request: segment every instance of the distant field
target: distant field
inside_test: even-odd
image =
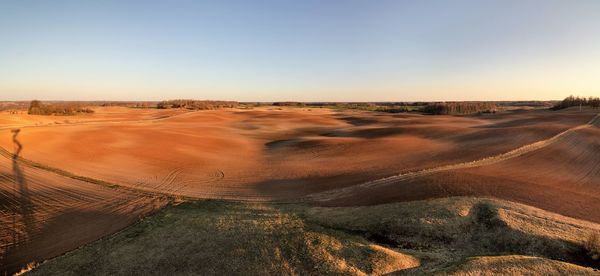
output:
[[[184,201],[194,201],[165,209],[127,232],[174,212],[184,232],[188,222],[199,228],[195,221],[214,221],[214,215],[222,213],[241,223],[228,225],[206,224],[202,229],[216,235],[218,227],[233,227],[230,235],[245,225],[263,225],[247,234],[259,238],[274,220],[304,225],[299,229],[278,228],[286,238],[291,230],[295,239],[306,239],[305,235],[323,237],[312,249],[317,259],[308,259],[289,253],[282,251],[281,260],[289,261],[289,271],[264,270],[268,273],[304,272],[366,274],[404,268],[386,262],[399,258],[414,271],[455,271],[472,269],[468,262],[502,266],[515,260],[561,269],[566,266],[545,259],[564,260],[580,266],[593,266],[578,254],[564,251],[560,257],[541,254],[539,248],[487,251],[479,248],[450,257],[453,262],[425,261],[437,258],[425,248],[406,247],[409,240],[388,242],[392,239],[414,239],[410,231],[452,231],[422,224],[418,228],[371,233],[360,226],[324,225],[348,214],[360,214],[366,218],[388,212],[383,206],[396,206],[393,210],[402,214],[414,200],[451,203],[443,198],[460,196],[494,198],[553,212],[548,221],[576,220],[587,225],[579,237],[550,237],[543,242],[566,241],[571,248],[581,248],[582,239],[600,224],[600,193],[597,188],[600,181],[600,121],[597,109],[573,107],[555,111],[533,108],[461,116],[379,112],[349,108],[323,108],[303,106],[240,106],[210,110],[179,108],[140,108],[108,105],[91,107],[94,112],[69,116],[30,115],[12,110],[0,112],[0,263],[5,271],[15,272],[30,262],[39,262],[64,253],[120,230],[167,205]],[[491,254],[520,256],[491,259],[464,259],[470,257]],[[439,248],[466,248],[466,244],[443,241]],[[257,249],[277,246],[283,237],[257,245]],[[429,220],[430,212],[425,212],[413,221]],[[99,265],[93,269],[112,269],[105,258],[105,266]],[[321,269],[311,270],[315,263],[328,264]],[[227,272],[224,267],[214,267],[214,273]],[[544,259],[528,259],[522,255],[538,256]],[[200,199],[215,199],[220,201],[195,202]],[[248,256],[264,256],[261,250]],[[373,263],[363,263],[364,258],[373,258]],[[78,263],[86,273],[88,264]],[[217,213],[203,213],[207,207]],[[82,262],[92,257],[81,255]],[[264,264],[262,257],[254,265]],[[381,222],[393,219],[382,216]],[[139,242],[134,236],[128,242]]]

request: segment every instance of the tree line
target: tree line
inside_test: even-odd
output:
[[[69,116],[76,115],[80,113],[93,113],[93,110],[82,105],[78,103],[71,102],[63,103],[55,103],[45,104],[38,100],[32,100],[28,109],[28,114],[35,115],[56,115]]]
[[[441,102],[439,103],[430,103],[424,106],[421,111],[425,113],[431,114],[444,115],[462,115],[484,113],[495,113],[498,109],[497,104],[490,102]]]
[[[600,108],[600,98],[598,97],[591,97],[591,96],[587,98],[583,97],[575,96],[571,95],[566,98],[551,108],[553,110],[558,110],[570,107],[577,106],[589,106],[595,108]]]
[[[234,108],[238,106],[238,102],[234,101],[221,101],[199,100],[195,100],[180,99],[176,100],[170,100],[162,101],[157,104],[157,108],[159,109],[180,108],[184,108],[194,110],[209,110],[223,108]]]

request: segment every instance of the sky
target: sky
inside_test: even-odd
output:
[[[0,100],[131,100],[200,99],[251,101],[435,101],[458,100],[546,100],[561,99],[569,95],[600,96],[600,1],[592,0],[472,0],[344,0],[287,0],[143,1],[109,0],[87,1],[0,0]]]

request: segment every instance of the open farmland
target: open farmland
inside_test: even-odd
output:
[[[207,198],[276,200],[295,199],[314,193],[343,187],[398,174],[480,159],[504,153],[531,143],[550,138],[568,129],[586,124],[597,112],[590,109],[585,111],[567,110],[554,112],[546,110],[470,116],[430,116],[415,114],[391,114],[351,111],[335,112],[328,109],[306,109],[292,108],[281,110],[270,108],[247,110],[232,109],[211,111],[179,112],[155,110],[138,110],[122,108],[121,113],[105,113],[101,107],[94,115],[77,117],[74,122],[51,122],[62,117],[26,116],[12,121],[41,120],[42,124],[31,122],[24,123],[18,138],[22,146],[20,157],[48,167],[53,167],[75,174],[145,191],[188,197]],[[2,130],[0,146],[10,153],[14,146],[11,130],[20,127],[13,125]]]
[[[600,202],[600,121],[597,108],[568,108],[556,111],[535,109],[460,116],[378,112],[324,108],[263,106],[249,109],[231,108],[212,110],[161,109],[138,109],[122,107],[94,107],[94,113],[72,116],[35,116],[20,112],[0,112],[0,222],[1,262],[4,272],[15,272],[31,262],[41,262],[121,230],[166,205],[186,201],[182,207],[172,206],[158,214],[157,228],[146,229],[155,237],[164,236],[169,227],[161,218],[175,211],[182,238],[195,239],[184,232],[202,226],[203,231],[224,240],[242,230],[248,238],[257,238],[267,229],[275,230],[271,240],[255,244],[256,264],[268,265],[262,273],[314,273],[379,274],[407,269],[415,273],[474,271],[484,263],[501,267],[521,259],[543,269],[572,269],[590,273],[590,261],[568,249],[557,256],[521,245],[509,250],[475,242],[481,236],[457,237],[438,237],[446,242],[436,245],[441,255],[430,255],[423,240],[418,247],[414,235],[429,226],[417,224],[414,229],[377,228],[371,218],[390,210],[399,214],[416,199],[442,210],[453,208],[453,224],[468,225],[475,215],[470,212],[481,198],[492,198],[496,216],[518,237],[535,227],[524,223],[523,216],[533,221],[542,211],[546,220],[573,227],[582,236],[546,235],[543,241],[580,249],[587,234],[598,230]],[[101,259],[98,264],[89,264],[106,245],[121,258],[140,248],[126,247],[127,242],[138,242],[135,230],[128,228],[121,233],[75,252],[76,260],[67,260],[71,254],[58,258],[82,266],[80,273],[133,273],[137,265],[145,267],[158,260],[145,260],[111,269],[112,259]],[[288,251],[313,238],[319,240],[306,249],[314,258],[309,260]],[[280,255],[272,256],[263,251],[282,241],[283,237],[293,237],[289,244],[282,244]],[[228,267],[217,262],[206,274],[227,273]],[[469,196],[460,208],[443,198]],[[334,221],[350,214],[362,214],[361,224],[355,221]],[[289,267],[278,271],[270,261],[278,258],[289,263]],[[48,269],[63,274],[60,263],[49,262]],[[489,254],[513,255],[507,257],[464,259]],[[412,221],[435,219],[424,211]],[[549,223],[537,222],[542,230],[555,231]],[[176,245],[158,244],[168,250],[182,246],[181,239]],[[456,246],[468,248],[460,252],[444,251]],[[231,250],[248,245],[227,243]],[[435,231],[459,231],[448,226]],[[211,254],[197,261],[215,260]],[[230,220],[219,223],[219,213]],[[574,264],[556,263],[550,260],[565,260]],[[239,264],[239,273],[251,264]],[[539,243],[539,235],[527,238]],[[150,227],[142,222],[131,227]],[[216,229],[227,229],[231,232],[219,233]],[[244,222],[259,228],[244,227]],[[203,213],[204,207],[215,212]]]
[[[600,275],[600,19],[600,0],[563,1],[473,0],[450,1],[246,0],[204,1],[55,1],[0,1],[0,276],[44,275],[77,276],[191,276],[418,275],[461,276]]]

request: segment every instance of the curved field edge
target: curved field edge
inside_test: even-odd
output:
[[[139,193],[140,195],[153,196],[157,196],[176,197],[170,193],[164,192],[158,192],[145,189],[129,187],[98,179],[86,176],[75,174],[56,167],[51,166],[43,164],[24,158],[20,156],[16,156],[4,148],[0,146],[0,155],[8,159],[12,159],[21,164],[25,166],[41,170],[55,174],[64,177],[84,182],[91,184],[103,186],[109,188],[115,189],[119,189],[127,191]]]
[[[591,127],[596,125],[600,119],[600,114],[598,114],[585,124],[573,127],[563,131],[549,138],[537,141],[497,155],[490,156],[477,160],[440,166],[416,171],[409,172],[387,177],[366,182],[361,184],[333,190],[312,194],[307,196],[308,200],[321,201],[325,201],[344,197],[349,195],[361,188],[370,188],[393,184],[397,182],[437,173],[448,171],[472,168],[487,166],[519,157],[525,154],[539,150],[555,143],[567,135],[580,130]]]
[[[68,178],[42,170],[21,166],[14,160],[12,164],[0,158],[0,275],[11,275],[29,262],[41,261],[57,256],[125,228],[145,216],[167,204],[169,199],[142,195],[134,192],[113,189]]]
[[[600,114],[598,114],[585,124],[573,127],[563,131],[549,138],[541,140],[510,150],[510,151],[476,160],[451,164],[414,171],[383,178],[373,180],[360,184],[337,189],[328,190],[307,195],[303,200],[316,201],[326,201],[339,198],[350,195],[358,189],[365,188],[370,188],[388,185],[401,181],[415,178],[441,172],[492,165],[493,164],[515,158],[527,153],[538,150],[554,143],[567,134],[595,125],[600,119]],[[73,179],[93,184],[139,192],[146,195],[177,197],[189,199],[212,198],[240,200],[255,201],[278,201],[278,200],[255,197],[247,198],[234,196],[230,198],[223,195],[215,197],[213,196],[204,197],[190,196],[183,194],[178,194],[168,191],[158,191],[155,189],[136,186],[134,187],[100,179],[73,173],[63,169],[24,158],[19,156],[17,160],[24,165],[40,169]],[[116,121],[92,122],[94,124],[127,123],[141,123],[159,121],[193,113],[193,111],[158,118],[124,121],[120,122]],[[16,156],[0,145],[0,155],[10,159]],[[86,125],[91,124],[88,122],[64,124],[67,125]],[[34,125],[24,127],[43,127],[48,125]]]
[[[335,274],[354,275],[395,273],[408,274],[446,274],[465,266],[473,257],[499,255],[525,255],[574,264],[560,267],[576,274],[581,267],[599,265],[583,255],[583,244],[590,233],[600,231],[600,225],[566,217],[528,206],[495,199],[458,197],[423,201],[406,202],[364,207],[312,207],[300,204],[255,203],[208,200],[187,202],[167,207],[123,231],[41,264],[30,273],[34,275],[60,274],[65,275],[129,275],[200,274],[204,275],[241,274]],[[526,268],[536,264],[524,259],[518,264]]]

